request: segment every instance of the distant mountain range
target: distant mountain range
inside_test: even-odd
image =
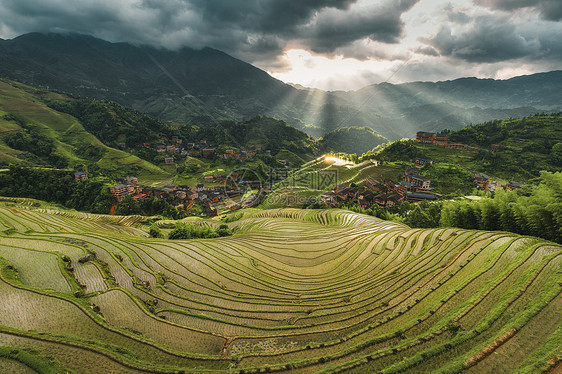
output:
[[[418,82],[395,85],[386,83],[369,86],[354,92],[329,92],[296,88],[272,77],[264,71],[217,50],[206,48],[199,50],[184,48],[174,51],[124,43],[112,43],[88,36],[75,34],[30,33],[10,40],[0,40],[0,76],[35,86],[91,98],[113,100],[161,119],[202,125],[215,123],[223,119],[245,120],[260,114],[275,117],[318,137],[343,126],[368,126],[390,140],[413,136],[418,130],[437,131],[445,128],[458,129],[472,123],[523,116],[545,111],[560,111],[562,107],[562,70],[501,80],[466,78],[443,82]]]

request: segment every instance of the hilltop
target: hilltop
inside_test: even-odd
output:
[[[322,137],[319,141],[319,145],[322,150],[322,153],[339,152],[350,153],[355,153],[359,154],[367,152],[380,145],[388,142],[388,139],[379,134],[371,128],[367,127],[343,127],[330,132]]]
[[[275,117],[316,137],[323,136],[343,125],[372,127],[377,133],[391,140],[414,136],[416,130],[437,131],[444,128],[455,130],[470,124],[497,119],[517,118],[543,111],[561,111],[562,72],[556,71],[500,80],[466,78],[443,82],[418,82],[399,84],[382,83],[351,92],[327,92],[319,90],[299,89],[275,79],[264,71],[215,49],[207,48],[199,50],[185,48],[175,51],[125,43],[112,43],[84,35],[75,34],[31,33],[9,40],[0,40],[0,76],[34,86],[57,90],[84,97],[115,101],[163,120],[200,125],[214,124],[225,119],[244,121],[259,115]]]
[[[407,161],[412,162],[417,157],[430,158],[434,160],[433,165],[426,168],[427,176],[434,177],[453,169],[470,174],[482,172],[494,177],[506,180],[526,181],[538,177],[541,170],[554,172],[559,170],[562,165],[556,154],[557,144],[562,142],[562,116],[558,115],[537,115],[520,119],[500,120],[474,125],[455,131],[444,131],[450,143],[467,145],[464,149],[453,149],[440,145],[424,143],[413,141],[401,141],[393,143],[376,154],[366,156],[389,162]]]
[[[423,372],[434,371],[481,373],[501,368],[510,372],[556,372],[561,369],[560,342],[562,247],[533,238],[500,232],[453,229],[417,229],[344,210],[248,210],[228,225],[235,235],[217,239],[171,240],[148,238],[140,217],[103,216],[45,209],[40,202],[20,200],[18,205],[0,206],[3,230],[0,240],[0,288],[4,299],[0,306],[0,369],[23,371],[30,368],[44,372],[186,372],[245,373],[278,372],[307,373]],[[217,227],[220,221],[191,219],[193,224]]]
[[[158,167],[127,152],[107,146],[91,133],[86,130],[80,121],[76,118],[48,107],[46,103],[50,100],[68,100],[68,98],[52,92],[32,88],[18,83],[0,80],[0,129],[1,133],[0,152],[0,162],[4,165],[11,163],[62,168],[71,168],[83,165],[91,165],[106,172],[125,173],[135,173],[141,175],[165,176],[167,173]]]

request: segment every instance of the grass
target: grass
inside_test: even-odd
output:
[[[562,247],[536,239],[504,233],[454,229],[412,229],[404,225],[342,210],[261,209],[239,210],[227,224],[237,235],[218,239],[172,241],[150,238],[136,227],[138,220],[32,207],[24,202],[0,206],[0,218],[7,231],[0,237],[0,253],[7,254],[1,263],[0,292],[4,298],[0,308],[0,336],[7,347],[32,348],[55,358],[72,370],[80,371],[75,355],[90,369],[98,360],[106,372],[130,369],[161,372],[310,372],[454,372],[466,369],[465,362],[483,352],[496,352],[473,361],[469,370],[476,372],[493,372],[496,368],[509,366],[512,372],[538,372],[548,370],[562,347],[556,321],[562,314],[560,300]],[[222,221],[195,219],[195,224],[215,227]],[[81,265],[77,260],[86,253],[95,253],[95,259]],[[48,285],[65,281],[69,290]],[[515,327],[516,333],[499,339]],[[37,280],[30,281],[28,275],[37,273]],[[550,315],[549,323],[539,322]]]

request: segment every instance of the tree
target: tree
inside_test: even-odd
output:
[[[142,212],[139,204],[137,200],[132,198],[130,195],[124,198],[118,205],[116,210],[116,214],[121,215],[129,215],[142,214]]]
[[[229,225],[223,224],[222,223],[216,231],[217,234],[221,237],[229,236],[232,235],[232,232],[228,226]]]
[[[149,232],[150,237],[157,238],[162,238],[163,236],[162,232],[160,228],[154,224],[153,223],[150,227]]]
[[[562,143],[556,143],[552,148],[550,153],[553,163],[558,166],[562,166]]]

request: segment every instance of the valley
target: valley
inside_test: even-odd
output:
[[[452,4],[421,16],[417,2],[390,2],[378,8],[366,1],[304,2],[202,2],[189,0],[165,10],[163,3],[140,1],[128,15],[144,14],[133,27],[122,19],[127,2],[90,4],[104,24],[93,33],[67,22],[16,36],[4,17],[0,24],[0,373],[214,373],[247,374],[270,373],[470,373],[562,374],[562,80],[556,38],[559,15],[535,4],[513,4],[510,22],[523,14],[542,19],[531,26],[510,25],[500,2],[473,5],[482,13],[471,13]],[[29,13],[50,13],[28,24],[56,17],[48,0],[40,4],[16,4]],[[370,82],[352,91],[316,89],[315,83],[338,87],[357,87],[358,82]],[[436,21],[435,34],[403,39]],[[502,7],[495,29],[481,24]],[[57,13],[88,12],[81,4]],[[220,25],[244,24],[226,33]],[[156,19],[164,23],[156,30],[149,27]],[[293,84],[273,77],[301,79]],[[248,57],[255,66],[232,56]],[[118,24],[121,31],[104,33]],[[482,29],[471,39],[468,32]]]

